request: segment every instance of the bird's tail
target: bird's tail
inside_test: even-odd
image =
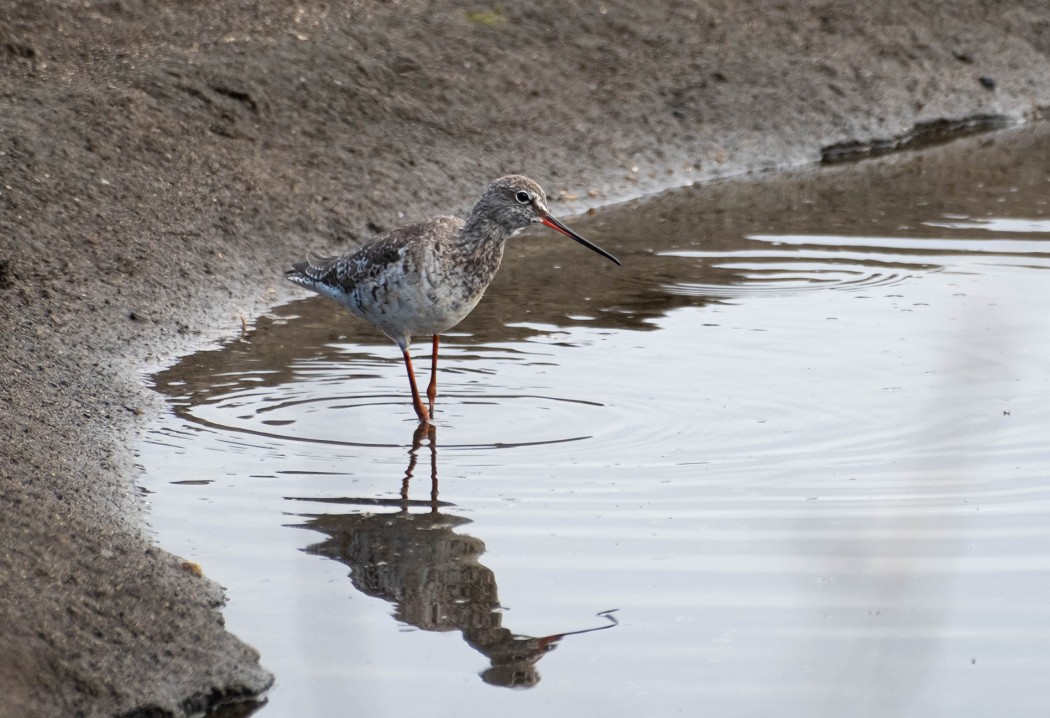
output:
[[[310,252],[305,259],[294,263],[291,269],[285,272],[285,278],[294,283],[314,291],[319,283],[324,283],[326,278],[334,269],[338,257],[331,257],[321,256]]]

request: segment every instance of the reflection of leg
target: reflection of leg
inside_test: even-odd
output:
[[[414,406],[417,416],[421,422],[430,423],[430,416],[420,397],[417,386],[414,372],[410,355],[407,348],[403,350],[403,355],[406,367],[413,399]]]
[[[407,511],[408,506],[410,482],[414,473],[417,461],[416,450],[414,446],[409,452],[409,463],[404,476],[401,489],[402,511]],[[423,423],[419,426],[425,426]]]
[[[418,425],[413,433],[412,445],[409,451],[409,461],[402,484],[401,493],[401,498],[404,503],[404,509],[407,510],[407,503],[409,499],[409,488],[417,463],[417,454],[425,439],[429,440],[431,455],[431,477],[432,481],[431,490],[432,510],[437,512],[437,498],[438,494],[436,452],[436,427],[432,424],[424,422]]]
[[[437,464],[436,431],[436,427],[431,425],[429,434],[431,458],[431,506],[433,514],[438,512],[438,487]]]
[[[429,403],[429,409],[432,416],[433,414],[435,401],[437,393],[437,369],[438,359],[439,339],[439,335],[433,335],[432,367],[431,376],[427,392]]]

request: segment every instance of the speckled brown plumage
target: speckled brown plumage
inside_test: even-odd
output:
[[[400,346],[406,363],[416,412],[421,421],[429,421],[436,393],[436,367],[438,336],[463,320],[479,302],[499,267],[506,241],[514,232],[539,221],[617,263],[616,258],[578,235],[550,216],[542,187],[526,177],[510,175],[492,182],[465,220],[452,217],[439,217],[391,231],[376,241],[346,255],[335,257],[311,256],[295,264],[285,276],[291,281],[338,302],[357,316],[373,324]],[[433,336],[434,349],[431,381],[428,391],[430,411],[421,403],[408,350],[413,336]]]

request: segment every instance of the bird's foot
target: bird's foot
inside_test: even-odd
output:
[[[431,411],[429,413],[425,405],[420,404],[415,407],[417,417],[421,426],[424,425],[433,426],[434,423],[431,417]]]

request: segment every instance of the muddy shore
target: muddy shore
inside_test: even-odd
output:
[[[336,252],[397,225],[438,213],[462,212],[491,178],[513,170],[543,182],[561,215],[657,189],[742,172],[813,163],[834,148],[892,148],[919,127],[965,131],[969,122],[1034,121],[1050,107],[1050,14],[1043,0],[933,2],[898,11],[863,2],[804,2],[774,7],[758,2],[569,3],[523,7],[472,3],[199,3],[114,0],[41,4],[10,2],[0,15],[0,359],[0,636],[0,716],[184,715],[261,693],[273,680],[254,650],[223,630],[220,587],[150,542],[146,505],[136,491],[135,438],[163,406],[140,378],[180,354],[227,334],[293,290],[280,282],[280,271],[307,248]]]

